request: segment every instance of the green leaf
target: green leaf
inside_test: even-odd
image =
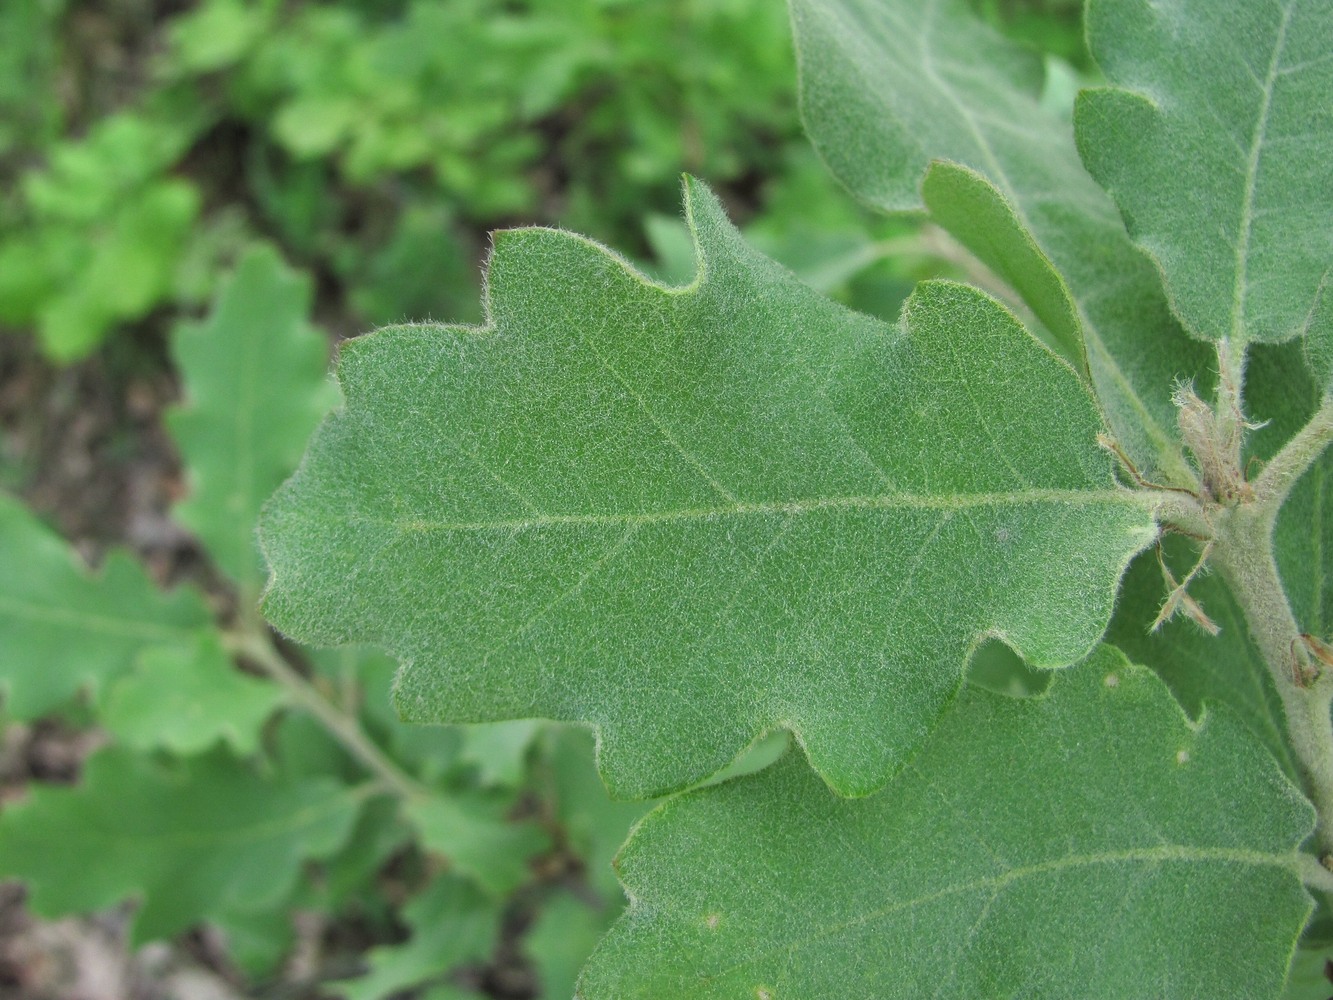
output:
[[[1083,92],[1075,116],[1080,151],[1089,170],[1114,197],[1131,234],[1159,263],[1175,313],[1195,336],[1237,342],[1285,340],[1306,333],[1319,290],[1333,267],[1333,189],[1327,167],[1333,155],[1333,67],[1333,6],[1325,0],[1153,0],[1091,0],[1087,13],[1088,44],[1112,86]],[[1333,313],[1321,309],[1322,322],[1333,326]]]
[[[993,692],[1013,697],[1028,697],[1044,693],[1056,675],[1035,669],[1026,663],[1009,648],[997,640],[991,639],[979,646],[973,654],[968,671],[967,683],[979,686]],[[1124,583],[1123,578],[1120,586],[1123,592]]]
[[[289,910],[318,912],[334,916],[353,908],[363,913],[376,914],[389,906],[382,898],[385,886],[381,876],[395,855],[401,857],[412,848],[414,832],[402,816],[398,798],[385,792],[368,799],[359,814],[354,828],[336,853],[322,859],[318,878],[302,882],[287,905]]]
[[[83,690],[94,696],[111,680],[129,671],[141,653],[156,646],[186,660],[211,616],[199,596],[183,588],[163,595],[133,559],[120,552],[110,554],[98,572],[91,572],[64,542],[30,514],[19,501],[0,493],[0,550],[6,554],[0,564],[0,684],[4,688],[6,713],[18,719],[32,719],[52,711]]]
[[[366,975],[338,983],[338,995],[350,1000],[382,1000],[442,978],[453,968],[464,963],[484,961],[492,952],[499,933],[500,913],[498,902],[478,891],[469,881],[442,875],[404,908],[403,917],[412,933],[404,944],[374,948],[368,954],[370,968]]]
[[[1273,547],[1286,597],[1297,622],[1306,633],[1325,639],[1333,638],[1333,543],[1330,539],[1330,527],[1333,523],[1333,450],[1326,449],[1295,483],[1279,511],[1273,534]],[[1266,461],[1310,420],[1321,402],[1321,392],[1305,368],[1298,344],[1276,346],[1258,345],[1251,350],[1246,381],[1246,405],[1250,415],[1263,426],[1250,434],[1248,451],[1253,459]]]
[[[102,715],[103,724],[123,742],[141,751],[161,747],[179,754],[192,754],[204,750],[223,739],[241,756],[255,752],[263,723],[285,699],[284,691],[275,684],[239,672],[215,635],[202,633],[192,649],[150,648],[141,653],[134,671],[115,682],[108,693]]]
[[[1264,658],[1251,641],[1243,612],[1219,575],[1203,574],[1190,585],[1189,594],[1221,631],[1215,637],[1182,614],[1150,631],[1170,590],[1165,582],[1157,552],[1146,552],[1136,559],[1125,576],[1107,638],[1138,663],[1151,667],[1165,682],[1190,717],[1201,718],[1205,704],[1225,705],[1244,721],[1294,780],[1298,772],[1288,740],[1281,701]],[[1163,556],[1176,581],[1183,580],[1198,560],[1198,551],[1178,536],[1163,539]]]
[[[1318,385],[1326,395],[1333,395],[1333,281],[1326,275],[1319,288],[1306,325],[1305,348],[1306,362]]]
[[[303,860],[327,855],[340,846],[355,818],[361,794],[330,782],[264,779],[223,752],[161,764],[119,748],[110,748],[89,759],[77,788],[32,786],[26,800],[9,806],[0,819],[0,875],[26,881],[33,911],[48,917],[103,908],[131,896],[142,902],[131,923],[132,943],[169,936],[200,920],[235,907],[260,908],[284,897],[297,877]]]
[[[583,861],[584,876],[603,904],[614,907],[624,899],[613,871],[612,861],[632,827],[648,810],[648,803],[612,800],[597,776],[594,764],[594,742],[590,733],[580,727],[548,727],[544,735],[539,763],[535,768],[536,790],[544,802],[550,803],[561,832],[560,842]]]
[[[1292,489],[1279,514],[1274,534],[1274,547],[1289,602],[1298,622],[1307,633],[1328,641],[1333,637],[1333,452],[1327,451],[1304,474]]]
[[[291,949],[295,938],[292,912],[286,908],[276,907],[260,911],[230,910],[211,913],[209,923],[221,933],[228,959],[254,981],[273,977],[281,962]]]
[[[1297,951],[1293,959],[1286,987],[1282,995],[1282,1000],[1326,1000],[1333,991],[1333,981],[1326,973],[1326,964],[1333,960],[1333,956],[1326,950],[1306,950],[1302,949]]]
[[[1111,202],[1081,166],[1069,126],[1037,103],[1042,73],[1039,56],[1006,41],[970,14],[964,0],[790,0],[800,68],[803,116],[812,141],[838,177],[863,201],[887,211],[911,211],[924,205],[919,189],[931,160],[949,160],[982,174],[1006,200],[1016,222],[1063,276],[1078,311],[1092,379],[1112,432],[1140,465],[1189,483],[1193,476],[1179,444],[1170,390],[1177,377],[1204,374],[1215,361],[1211,351],[1187,337],[1173,318],[1152,265],[1131,243]],[[1059,296],[1030,251],[1008,266],[1023,276],[1008,275],[1038,316],[1059,314]],[[993,203],[968,237],[965,215],[954,211],[949,222],[952,233],[977,252],[1005,210],[995,199],[977,188],[973,196]],[[1006,224],[1006,243],[1019,243],[1019,235]]]
[[[757,775],[672,799],[644,820],[622,852],[618,866],[633,903],[585,969],[579,995],[587,1000],[644,998],[923,997],[1152,997],[1156,1000],[1277,997],[1289,958],[1311,906],[1297,873],[1297,845],[1312,830],[1313,811],[1239,722],[1220,711],[1190,726],[1157,678],[1105,647],[1040,698],[1015,700],[969,687],[909,770],[876,797],[853,802],[835,797],[793,758]]]
[[[513,720],[462,727],[459,760],[477,768],[479,782],[485,786],[517,787],[523,780],[528,753],[541,728],[541,723],[531,720]]]
[[[601,938],[620,912],[621,906],[597,909],[568,892],[561,892],[545,904],[524,941],[524,950],[531,959],[541,991],[539,995],[547,1000],[562,1000],[574,996],[579,971]]]
[[[528,862],[549,847],[548,837],[533,824],[506,819],[513,806],[513,798],[457,791],[448,795],[437,795],[407,802],[404,813],[416,828],[423,848],[442,854],[454,870],[472,879],[485,891],[501,898],[532,877]]]
[[[117,322],[140,319],[170,294],[174,272],[200,208],[200,194],[188,183],[175,179],[158,182],[114,207],[103,228],[55,227],[56,233],[76,249],[73,258],[52,263],[62,274],[63,288],[38,310],[38,332],[47,354],[61,363],[85,357]]]
[[[1101,423],[1079,380],[987,295],[943,281],[919,286],[897,328],[843,309],[813,292],[743,243],[711,193],[690,182],[686,196],[700,267],[694,283],[674,290],[652,283],[604,248],[568,233],[535,229],[499,233],[489,268],[490,328],[396,327],[345,346],[339,371],[348,406],[323,426],[298,473],[268,506],[261,535],[273,573],[265,611],[278,627],[310,643],[365,641],[386,646],[404,662],[395,693],[401,713],[416,722],[534,717],[590,722],[600,730],[600,769],[615,795],[642,797],[695,782],[719,769],[764,731],[791,727],[817,769],[840,793],[865,794],[883,785],[913,752],[960,686],[970,647],[986,635],[1001,637],[1038,667],[1058,667],[1083,657],[1104,631],[1116,582],[1129,557],[1155,535],[1147,510],[1114,486],[1108,461],[1093,444]]]
[[[366,647],[343,647],[335,650],[317,650],[310,653],[311,661],[323,676],[317,683],[327,698],[349,709],[356,705],[365,729],[396,761],[425,784],[438,785],[457,773],[464,740],[464,727],[426,727],[404,723],[391,704],[391,689],[398,664],[383,652]]]
[[[311,295],[310,280],[287,269],[276,249],[260,245],[248,251],[223,289],[207,322],[181,325],[173,331],[173,352],[183,376],[185,404],[168,415],[168,423],[184,457],[192,495],[175,509],[180,520],[199,536],[217,565],[241,586],[247,606],[256,598],[263,573],[253,529],[263,502],[294,468],[309,434],[338,398],[327,378],[328,346],[322,335],[307,322]]]
[[[1035,316],[1034,332],[1083,376],[1089,374],[1077,308],[1064,281],[999,190],[982,175],[966,167],[943,160],[931,163],[922,182],[921,195],[934,221],[946,229],[1018,292]]]
[[[215,72],[234,64],[252,48],[269,25],[271,5],[248,4],[234,0],[209,0],[187,15],[173,19],[168,30],[172,48],[171,59],[174,68],[190,73],[201,74]]]

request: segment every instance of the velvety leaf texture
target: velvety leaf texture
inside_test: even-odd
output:
[[[977,19],[963,0],[789,0],[797,44],[803,117],[812,142],[843,183],[863,201],[890,212],[923,208],[922,181],[932,160],[950,160],[982,175],[1006,201],[1021,234],[1012,231],[1005,207],[974,183],[962,185],[951,206],[947,190],[936,190],[929,207],[960,241],[994,266],[996,222],[1004,219],[1002,273],[1053,332],[1067,329],[1058,283],[1040,272],[1041,254],[1055,264],[1076,306],[1092,380],[1113,434],[1140,465],[1187,482],[1192,476],[1179,445],[1170,393],[1175,378],[1204,374],[1215,362],[1212,353],[1186,336],[1172,316],[1153,266],[1129,239],[1112,202],[1082,167],[1069,126],[1038,105],[1041,69],[1039,56],[1007,41]],[[980,214],[967,206],[981,195],[992,205]],[[1012,250],[1030,236],[1040,253]]]
[[[62,539],[31,515],[20,502],[0,493],[0,634],[0,686],[7,714],[20,719],[36,718],[57,708],[83,690],[95,697],[107,682],[128,672],[144,650],[161,647],[186,661],[212,617],[200,597],[185,589],[163,595],[135,561],[123,552],[113,552],[96,572],[89,569]]]
[[[1223,4],[1211,0],[1095,0],[1087,8],[1089,46],[1112,86],[1083,92],[1075,115],[1081,154],[1090,171],[1115,197],[1131,234],[1159,262],[1175,312],[1197,337],[1278,341],[1305,334],[1311,324],[1333,325],[1333,311],[1314,308],[1333,265],[1333,58],[1333,5],[1326,0],[1255,0]],[[1310,331],[1325,341],[1330,329]]]
[[[615,794],[638,797],[687,785],[715,772],[763,731],[790,726],[827,782],[847,795],[874,791],[912,754],[960,684],[968,650],[983,635],[1001,636],[1035,664],[1052,668],[1080,659],[1102,634],[1122,567],[1154,534],[1146,510],[1114,487],[1108,462],[1093,443],[1101,423],[1081,383],[995,302],[971,287],[939,282],[917,288],[898,328],[848,311],[814,293],[742,241],[709,191],[689,183],[686,204],[699,249],[696,282],[674,290],[652,283],[604,248],[567,233],[536,229],[499,233],[489,269],[489,328],[401,327],[347,345],[338,370],[348,405],[324,425],[297,474],[268,506],[262,536],[273,574],[265,610],[278,627],[312,643],[374,641],[401,657],[396,704],[413,721],[465,721],[532,716],[591,723],[600,730],[599,767]]]
[[[117,747],[89,759],[77,788],[34,787],[25,801],[9,805],[0,820],[0,876],[24,880],[34,912],[49,916],[99,909],[133,896],[140,901],[130,932],[135,943],[172,935],[216,912],[239,906],[255,909],[278,902],[292,888],[304,859],[325,856],[337,848],[351,828],[361,796],[329,781],[268,780],[224,753],[215,753],[165,766]]]
[[[932,162],[922,183],[922,196],[934,220],[951,233],[1018,292],[1039,323],[1034,331],[1077,371],[1087,376],[1087,365],[1079,316],[1066,284],[1014,212],[1004,195],[982,175],[948,160]]]
[[[1055,682],[1046,698],[1015,700],[969,687],[912,765],[879,795],[856,801],[836,798],[791,757],[761,774],[679,796],[646,817],[622,852],[618,866],[632,901],[630,909],[595,953],[579,985],[583,1000],[856,998],[987,997],[1253,1000],[1280,995],[1289,956],[1312,905],[1298,874],[1296,847],[1312,828],[1313,811],[1243,726],[1221,710],[1190,727],[1158,679],[1107,647]]]
[[[173,333],[173,351],[183,376],[185,404],[171,413],[168,421],[186,462],[191,496],[176,508],[176,515],[199,536],[217,565],[240,585],[247,601],[253,601],[262,583],[263,571],[253,529],[263,503],[297,463],[307,438],[338,397],[327,377],[328,347],[325,338],[307,322],[311,294],[308,280],[289,271],[274,248],[259,245],[245,254],[205,323],[180,325]]]

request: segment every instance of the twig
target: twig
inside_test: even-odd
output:
[[[343,713],[321,695],[319,691],[287,662],[267,636],[250,633],[232,633],[227,636],[227,644],[232,651],[247,658],[288,691],[297,704],[312,715],[343,747],[383,782],[387,789],[402,798],[410,800],[428,796],[428,792],[386,755],[364,732],[355,719]]]

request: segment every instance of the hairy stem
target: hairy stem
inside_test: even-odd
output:
[[[247,632],[229,636],[229,645],[232,651],[246,657],[263,670],[268,676],[287,690],[295,702],[317,720],[331,736],[383,783],[392,792],[404,800],[425,797],[429,793],[381,750],[364,732],[354,718],[342,712],[321,695],[317,689],[287,662],[266,635]]]
[[[1253,484],[1256,503],[1277,510],[1285,500],[1291,489],[1309,467],[1317,460],[1333,439],[1333,394],[1323,397],[1321,405],[1309,422],[1268,463]]]
[[[1297,856],[1299,868],[1299,874],[1303,881],[1308,887],[1316,889],[1333,896],[1333,872],[1317,859],[1307,854],[1302,853]]]
[[[1318,811],[1317,832],[1320,854],[1333,853],[1333,719],[1329,716],[1333,701],[1333,676],[1327,673],[1307,683],[1303,675],[1304,658],[1301,632],[1288,603],[1273,553],[1272,536],[1277,507],[1261,503],[1243,505],[1230,510],[1220,530],[1215,560],[1243,611],[1250,632],[1271,673],[1285,711],[1289,739],[1298,761],[1305,789]]]

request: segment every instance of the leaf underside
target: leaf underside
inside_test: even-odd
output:
[[[1151,997],[1157,1000],[1277,997],[1290,955],[1312,905],[1294,869],[1295,848],[1312,827],[1313,811],[1241,724],[1221,711],[1190,727],[1159,680],[1106,646],[1087,662],[1055,680],[1047,697],[1019,701],[969,687],[916,760],[884,792],[864,800],[836,799],[793,757],[757,775],[675,797],[645,818],[623,850],[617,865],[633,904],[595,953],[579,985],[583,1000],[841,997],[916,998],[933,996],[1038,998]]]
[[[690,784],[717,770],[764,731],[790,726],[822,776],[843,794],[876,790],[912,754],[959,686],[969,649],[984,635],[999,636],[1040,667],[1076,661],[1100,638],[1122,567],[1153,535],[1149,516],[1114,487],[1107,460],[1093,444],[1101,424],[1080,381],[982,292],[943,282],[920,286],[896,328],[829,303],[743,243],[711,193],[690,182],[686,200],[700,265],[694,284],[673,290],[650,282],[604,248],[563,232],[534,229],[499,233],[488,273],[489,328],[399,327],[348,344],[338,370],[348,404],[322,427],[299,472],[269,505],[260,533],[273,573],[265,611],[278,627],[309,643],[373,642],[402,659],[396,704],[415,721],[475,721],[534,716],[589,723],[600,729],[600,769],[615,794],[640,797]]]

